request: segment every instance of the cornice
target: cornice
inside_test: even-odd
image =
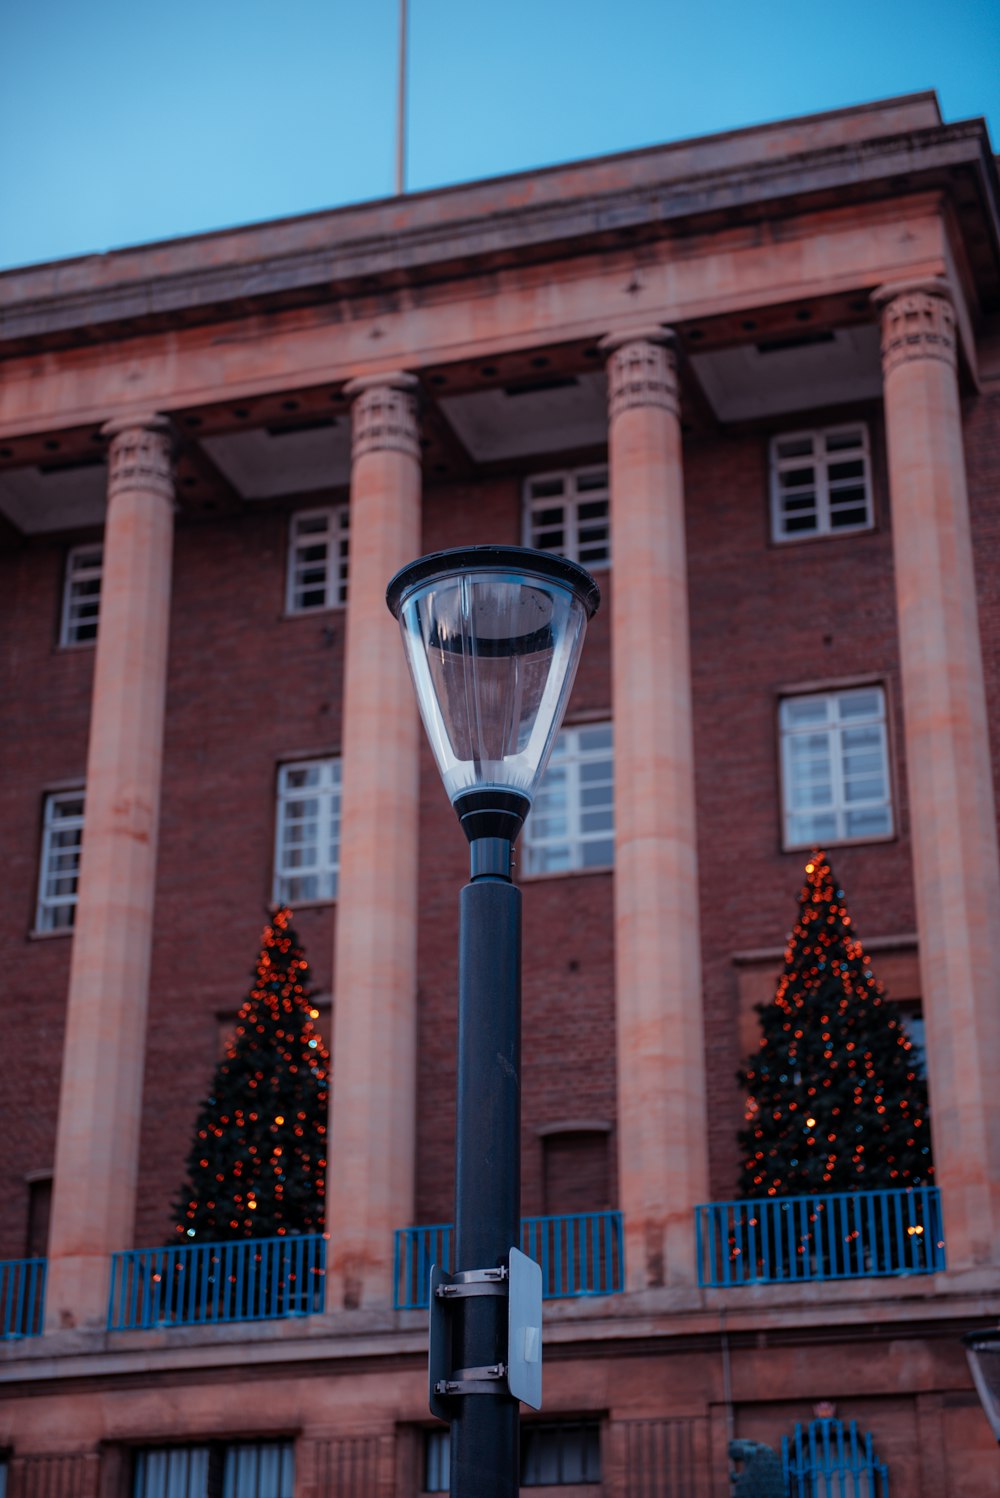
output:
[[[984,123],[971,121],[858,140],[726,166],[722,147],[709,154],[712,136],[679,154],[675,146],[385,201],[0,274],[0,351],[28,338],[71,343],[75,334],[112,336],[212,319],[234,309],[256,313],[298,302],[324,301],[357,291],[387,290],[547,257],[617,246],[640,235],[664,236],[739,212],[749,217],[776,204],[836,197],[842,206],[851,194],[868,199],[923,191],[937,172],[944,180],[959,166],[975,172],[991,261],[991,295],[1000,294],[1000,189]],[[700,152],[720,165],[677,173],[678,165],[697,167]]]

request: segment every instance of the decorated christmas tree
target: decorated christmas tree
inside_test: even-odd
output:
[[[312,1022],[319,1016],[308,995],[308,963],[290,924],[290,912],[283,907],[264,930],[253,986],[238,1013],[234,1030],[197,1119],[194,1142],[188,1158],[188,1178],[176,1207],[178,1233],[193,1242],[267,1237],[322,1231],[324,1218],[328,1054]]]
[[[798,917],[786,949],[784,969],[771,1004],[758,1006],[762,1030],[759,1050],[738,1077],[747,1092],[746,1125],[738,1137],[743,1154],[740,1185],[744,1197],[779,1196],[926,1185],[933,1182],[927,1091],[921,1064],[893,1005],[888,1003],[857,935],[826,855],[816,852],[807,864]]]

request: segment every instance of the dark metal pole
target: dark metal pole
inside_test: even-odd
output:
[[[510,881],[511,845],[505,838],[485,837],[471,842],[472,879],[460,895],[458,1070],[456,1154],[455,1272],[506,1265],[510,1248],[520,1244],[520,1099],[521,893]],[[519,1405],[506,1392],[506,1382],[499,1379],[497,1392],[468,1394],[455,1398],[450,1440],[450,1498],[515,1498],[519,1491]],[[453,1369],[480,1369],[507,1363],[507,1298],[483,1296],[454,1304]]]

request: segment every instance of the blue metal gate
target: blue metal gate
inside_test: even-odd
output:
[[[887,1466],[875,1458],[871,1433],[859,1434],[856,1421],[852,1420],[847,1427],[838,1419],[815,1419],[806,1428],[797,1423],[793,1437],[782,1438],[782,1459],[785,1478],[790,1498],[889,1498],[889,1482]]]

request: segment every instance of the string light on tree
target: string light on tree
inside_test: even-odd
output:
[[[177,1231],[188,1241],[218,1241],[323,1231],[326,1165],[326,1123],[329,1055],[313,1023],[318,1016],[308,990],[308,962],[290,923],[291,911],[281,908],[264,931],[252,989],[240,1009],[222,1061],[217,1065],[210,1092],[200,1110],[188,1163],[188,1178],[177,1206]]]
[[[759,1051],[738,1075],[747,1092],[745,1125],[738,1139],[744,1153],[739,1184],[744,1197],[779,1196],[924,1185],[933,1182],[926,1084],[920,1062],[853,929],[844,899],[825,854],[816,852],[807,864],[798,917],[786,949],[784,969],[771,1004],[758,1006],[762,1031]]]

